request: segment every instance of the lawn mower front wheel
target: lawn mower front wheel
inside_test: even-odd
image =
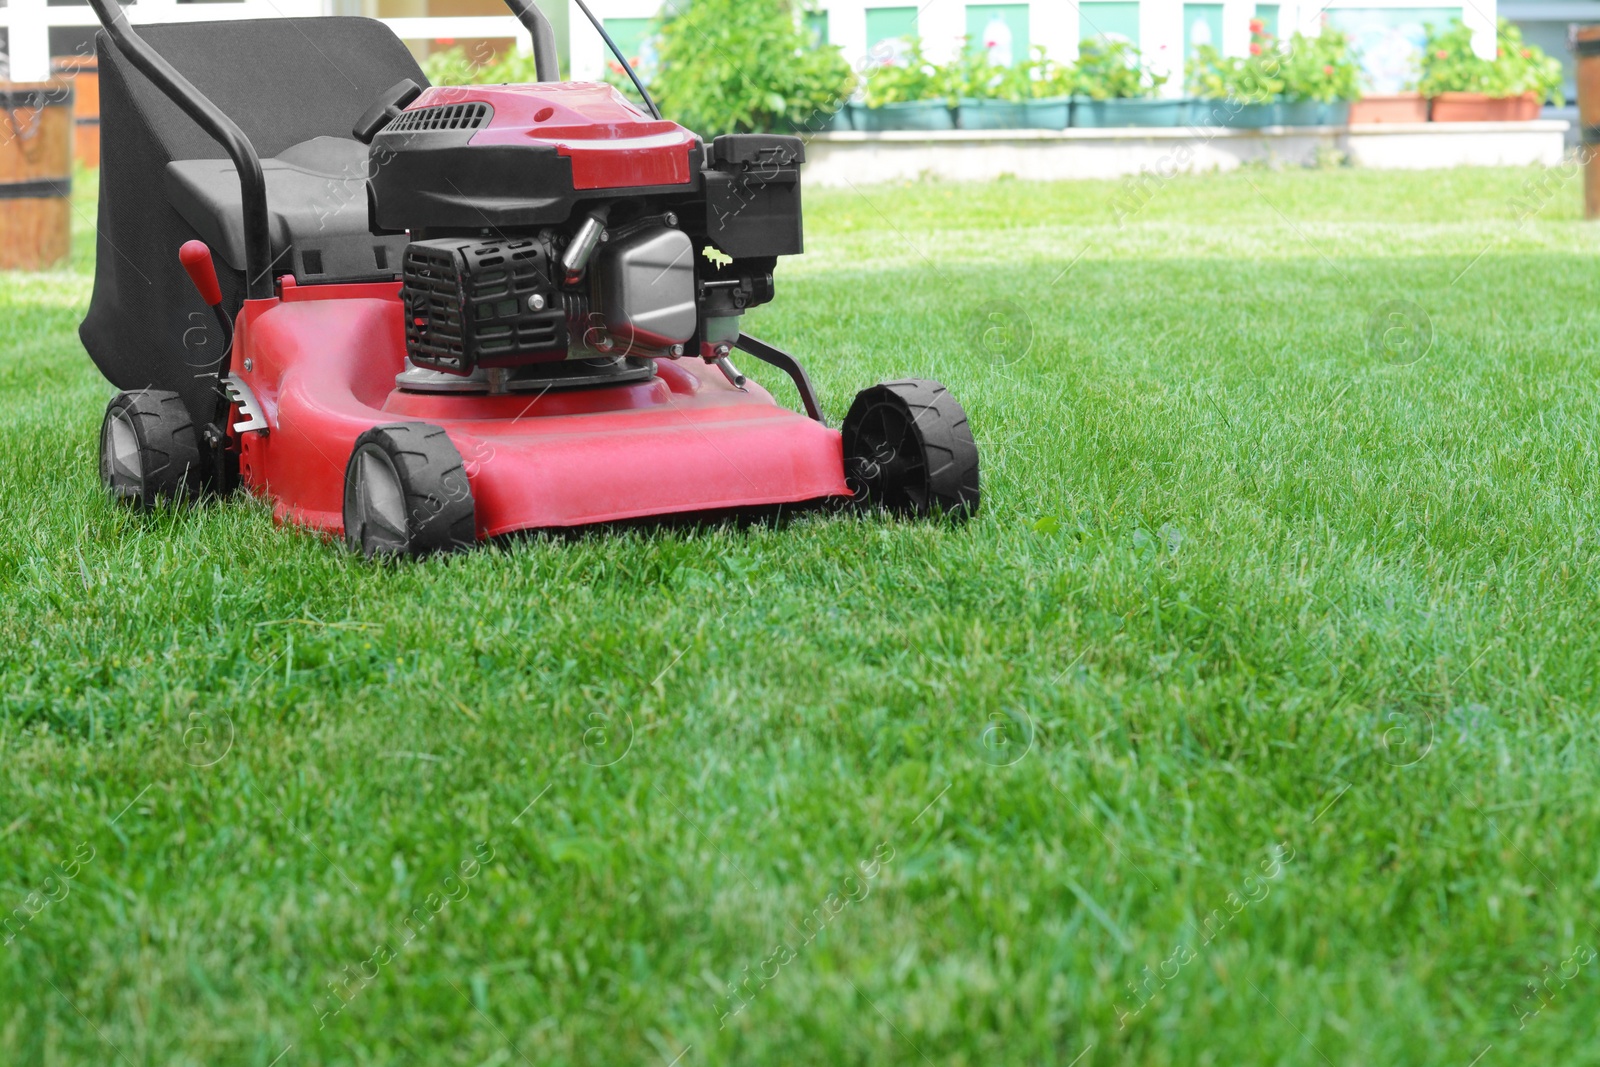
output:
[[[145,389],[118,393],[108,404],[101,428],[99,464],[102,482],[115,498],[148,510],[161,501],[180,501],[198,494],[203,480],[200,455],[195,427],[183,400],[176,392]]]
[[[470,547],[475,541],[475,507],[462,458],[443,429],[424,423],[406,423],[375,427],[364,432],[355,443],[346,471],[343,510],[345,537],[351,549],[370,559],[377,556],[418,556]]]
[[[929,380],[907,379],[880,384],[859,392],[842,425],[847,483],[861,506],[921,517],[939,513],[963,520],[977,512],[980,498],[978,451],[963,408],[940,382]]]

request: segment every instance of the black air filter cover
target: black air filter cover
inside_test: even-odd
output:
[[[566,309],[553,277],[556,269],[554,249],[545,237],[526,237],[497,241],[472,238],[420,241],[409,244],[404,255],[402,296],[406,311],[407,356],[418,366],[464,374],[479,366],[506,366],[566,359],[568,344]]]
[[[703,175],[706,193],[706,237],[715,247],[735,259],[756,258],[800,254],[803,250],[800,168],[804,161],[804,143],[796,136],[764,134],[729,134],[716,137],[709,149],[709,166]]]

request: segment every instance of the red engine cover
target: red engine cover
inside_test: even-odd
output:
[[[470,145],[554,145],[560,154],[571,158],[574,189],[601,189],[688,184],[691,179],[689,152],[698,150],[699,138],[674,122],[652,119],[632,105],[614,88],[603,83],[565,82],[524,85],[474,86],[440,86],[427,89],[406,110],[470,102],[486,103],[494,109],[490,124],[471,137]]]

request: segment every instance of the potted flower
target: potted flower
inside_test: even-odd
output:
[[[906,37],[902,55],[895,60],[875,68],[863,76],[865,107],[852,107],[852,122],[861,131],[909,130],[948,130],[954,127],[953,115],[946,98],[946,74],[924,57],[919,39]]]
[[[1359,66],[1344,34],[1327,27],[1318,36],[1308,37],[1298,32],[1286,43],[1269,34],[1260,20],[1250,21],[1252,37],[1248,57],[1224,57],[1213,46],[1202,46],[1188,67],[1189,83],[1197,98],[1198,124],[1244,127],[1346,125],[1351,101],[1359,97]]]
[[[991,64],[986,48],[971,48],[972,42],[967,39],[958,57],[942,70],[949,102],[955,111],[957,125],[964,129],[986,130],[1024,128],[1027,118],[1025,101],[1032,97],[1032,59],[1010,66]]]
[[[1563,105],[1561,64],[1536,46],[1524,42],[1519,29],[1503,19],[1499,22],[1494,59],[1478,57],[1471,48],[1472,32],[1458,18],[1446,32],[1430,32],[1422,58],[1419,90],[1432,101],[1432,120],[1438,122],[1467,121],[1523,121],[1535,119],[1546,99]]]
[[[1280,124],[1277,102],[1285,87],[1276,39],[1267,33],[1261,20],[1251,20],[1252,38],[1248,57],[1224,56],[1214,45],[1201,45],[1186,67],[1188,87],[1195,98],[1190,121],[1196,125],[1258,128]]]
[[[1319,35],[1309,38],[1297,32],[1291,38],[1287,50],[1277,49],[1280,60],[1283,85],[1278,122],[1286,126],[1342,126],[1348,124],[1352,101],[1360,96],[1360,68],[1344,34],[1325,26]]]
[[[1059,130],[1065,129],[1070,122],[1075,74],[1073,67],[1047,58],[1043,46],[1035,46],[1030,79],[1031,96],[1025,101],[1025,126],[1029,128]]]
[[[1155,99],[1156,94],[1167,78],[1151,71],[1143,62],[1138,48],[1127,41],[1087,39],[1081,42],[1079,58],[1074,68],[1074,100],[1072,118],[1074,127],[1093,128],[1144,126],[1177,126],[1182,122],[1186,109],[1185,101]]]

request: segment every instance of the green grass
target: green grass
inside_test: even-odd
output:
[[[1597,229],[1576,219],[1577,181],[1558,181],[1539,218],[1521,221],[1532,170],[1427,174],[1257,171],[1172,180],[1118,226],[1118,183],[927,185],[808,194],[808,255],[780,267],[778,302],[752,315],[752,332],[803,352],[836,419],[858,387],[907,373],[943,379],[966,405],[983,453],[984,512],[966,527],[814,515],[785,525],[526,539],[416,566],[369,567],[319,537],[275,527],[256,501],[140,516],[111,505],[95,478],[96,430],[108,393],[74,336],[91,285],[88,243],[69,271],[0,279],[0,916],[34,915],[0,951],[0,1064],[713,1064],[1450,1065],[1599,1064],[1600,947],[1600,692]],[[1405,366],[1367,345],[1368,320],[1387,300],[1413,301],[1432,321],[1432,350]],[[997,361],[977,340],[1002,325],[1014,340]]]

